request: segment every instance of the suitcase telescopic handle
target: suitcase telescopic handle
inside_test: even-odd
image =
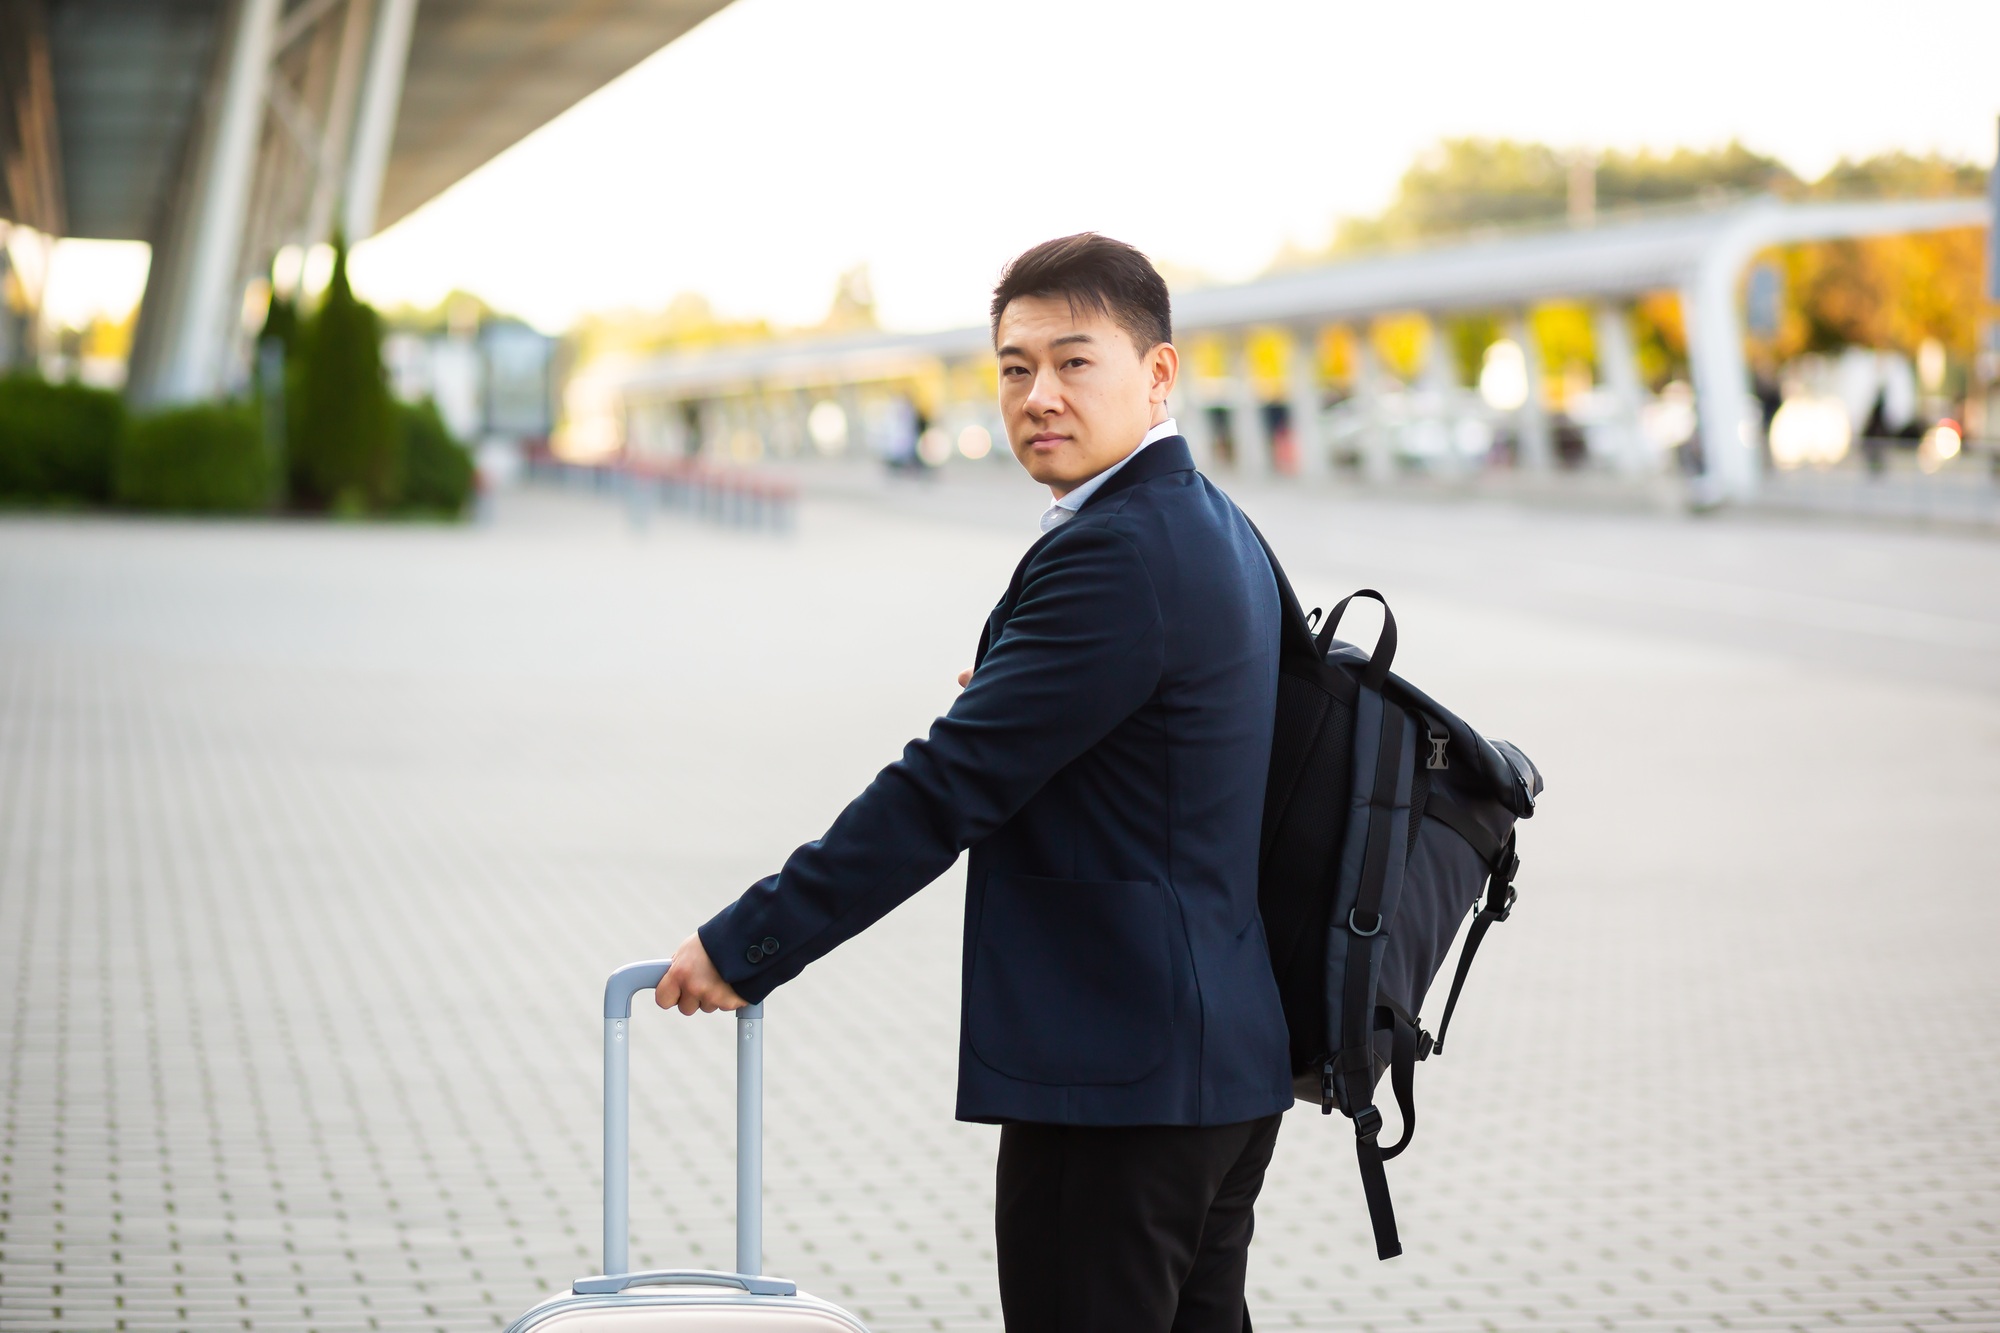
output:
[[[671,959],[632,963],[616,970],[607,981],[604,996],[604,1201],[603,1214],[604,1274],[611,1276],[629,1274],[629,1033],[632,1000],[639,992],[655,988],[671,966]],[[761,1273],[762,1044],[763,1004],[759,1003],[736,1010],[737,1120],[737,1208],[736,1273],[751,1277]]]

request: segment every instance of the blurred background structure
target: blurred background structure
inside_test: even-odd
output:
[[[47,236],[145,241],[154,251],[125,382],[138,403],[209,400],[244,388],[248,375],[246,301],[258,302],[279,251],[324,245],[339,231],[353,243],[391,224],[712,13],[727,0],[613,0],[576,13],[566,4],[459,0],[8,0],[0,9],[0,95],[8,112],[0,216]],[[5,348],[17,362],[26,351],[18,335]]]
[[[1190,350],[1175,410],[1203,465],[1254,478],[1276,473],[1321,477],[1342,462],[1369,480],[1388,481],[1406,467],[1459,475],[1484,468],[1496,453],[1530,476],[1586,465],[1634,479],[1657,475],[1670,451],[1682,449],[1697,499],[1751,500],[1759,494],[1773,421],[1758,402],[1740,297],[1753,258],[1787,244],[1987,228],[1992,208],[1981,199],[1822,203],[1758,202],[1600,221],[1587,210],[1572,227],[1290,270],[1246,285],[1188,290],[1175,299],[1176,337]],[[624,422],[630,436],[605,435],[602,443],[643,453],[708,453],[742,460],[844,448],[851,430],[884,454],[939,466],[954,453],[984,458],[997,432],[988,331],[982,326],[931,335],[843,337],[666,357],[619,370],[593,406]],[[1564,416],[1580,439],[1560,451],[1546,386],[1548,361],[1532,310],[1558,302],[1587,303],[1592,346]],[[1647,395],[1633,327],[1634,303],[1658,291],[1676,298],[1694,392],[1677,403]],[[1480,348],[1476,385],[1467,385],[1450,324],[1481,317],[1503,332]],[[1399,335],[1417,344],[1406,384],[1386,365],[1377,345]],[[1916,417],[1916,402],[1906,394],[1894,429]],[[1881,386],[1862,385],[1862,419]],[[1943,386],[1938,374],[1924,385],[1934,399]]]
[[[1990,163],[1903,148],[1840,158],[1813,178],[1743,143],[1652,150],[1448,136],[1418,154],[1379,213],[1341,215],[1323,246],[1287,241],[1257,274],[1221,283],[1164,252],[1187,369],[1176,412],[1208,467],[1247,481],[1484,491],[1639,507],[1755,504],[2000,524],[2000,328]],[[504,174],[515,194],[558,188],[548,157],[508,151],[587,97],[699,25],[716,51],[721,0],[623,0],[586,7],[490,0],[8,0],[0,7],[5,301],[0,363],[120,391],[131,409],[254,397],[276,474],[287,475],[284,396],[310,341],[291,330],[313,316],[343,247]],[[431,403],[491,487],[524,473],[525,452],[549,445],[568,464],[723,469],[802,466],[838,485],[836,459],[922,474],[1003,458],[982,329],[884,324],[865,255],[842,272],[830,311],[817,325],[723,314],[692,290],[663,305],[574,310],[566,328],[534,325],[472,290],[413,300],[409,278],[379,314],[381,375],[399,400]],[[137,312],[67,326],[44,309],[58,239],[145,241],[150,253]],[[809,130],[808,92],[787,124],[779,68],[802,86],[810,70],[788,52],[822,19],[766,1],[733,28],[739,88],[774,108],[784,134]],[[801,147],[781,173],[809,180],[856,153],[869,216],[889,236],[924,190],[886,174],[894,145],[833,139]],[[593,189],[675,172],[689,154],[655,146],[663,125],[626,120]],[[896,87],[965,54],[922,50],[919,69],[865,73],[870,33],[835,26],[857,106]],[[644,223],[609,266],[638,284],[676,258],[650,241]],[[738,206],[697,172],[667,194],[672,209],[726,217]],[[433,268],[510,219],[505,209],[427,240]],[[544,248],[512,264],[558,276],[582,256]],[[801,212],[790,230],[802,240],[834,226],[839,209]],[[315,486],[295,483],[275,503],[314,505]],[[1808,83],[1833,76],[1801,58],[1786,77]],[[1122,39],[1076,14],[1079,41]]]

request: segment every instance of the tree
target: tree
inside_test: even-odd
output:
[[[1782,248],[1772,256],[1784,275],[1785,300],[1778,331],[1763,350],[1781,361],[1805,352],[1830,352],[1849,346],[1899,349],[1913,354],[1925,340],[1935,339],[1961,363],[1974,355],[1981,305],[1985,237],[1978,228],[1815,243]],[[1894,152],[1856,161],[1843,159],[1810,187],[1811,197],[1835,199],[1977,196],[1985,190],[1985,169],[1936,157]]]
[[[1500,139],[1446,139],[1424,154],[1407,170],[1389,207],[1374,218],[1347,218],[1337,224],[1330,251],[1343,254],[1383,245],[1444,239],[1494,228],[1561,221],[1568,212],[1572,163],[1578,154],[1544,144]],[[1798,194],[1803,185],[1780,161],[1732,142],[1718,149],[1592,154],[1596,207],[1609,209],[1651,206],[1760,193]]]
[[[1914,352],[1926,339],[1937,339],[1960,365],[1973,354],[1981,308],[1983,234],[1974,228],[1954,231],[1797,245],[1771,252],[1786,278],[1779,332],[1756,349],[1761,359],[1784,361],[1800,354],[1857,345]],[[1316,257],[1287,252],[1279,268],[1384,245],[1446,240],[1501,226],[1555,224],[1567,214],[1572,153],[1539,143],[1470,138],[1445,140],[1421,156],[1404,175],[1389,206],[1380,215],[1338,222],[1332,243]],[[1985,188],[1985,167],[1901,152],[1838,162],[1819,179],[1808,183],[1776,159],[1733,142],[1716,149],[1600,153],[1593,156],[1596,203],[1606,209],[1659,206],[1762,194],[1791,199],[1976,196]],[[1642,298],[1635,313],[1640,355],[1649,381],[1685,373],[1686,342],[1674,293]],[[1460,318],[1451,341],[1463,368],[1470,365],[1489,323]]]
[[[380,356],[380,322],[373,309],[356,298],[347,280],[345,240],[336,235],[334,268],[320,309],[298,332],[299,355],[287,387],[289,459],[294,499],[305,506],[355,512],[388,509],[399,501],[401,488],[400,436]]]

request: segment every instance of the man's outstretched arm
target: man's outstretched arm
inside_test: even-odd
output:
[[[1141,705],[1157,686],[1163,659],[1163,624],[1150,578],[1132,543],[1115,532],[1093,525],[1064,530],[1037,552],[1023,576],[1021,594],[1003,630],[948,713],[849,804],[822,838],[796,849],[780,873],[760,881],[699,929],[699,940],[722,988],[708,980],[695,961],[670,971],[658,995],[663,1005],[723,1008],[754,1001],[881,917],[947,869],[963,850],[1000,827],[1049,780]]]

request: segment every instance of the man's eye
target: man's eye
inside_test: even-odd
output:
[[[1025,367],[1016,366],[1009,366],[1002,369],[1002,374],[1006,376],[1017,377],[1026,373]]]
[[[1089,364],[1085,358],[1078,357],[1069,359],[1065,364],[1065,369]]]

